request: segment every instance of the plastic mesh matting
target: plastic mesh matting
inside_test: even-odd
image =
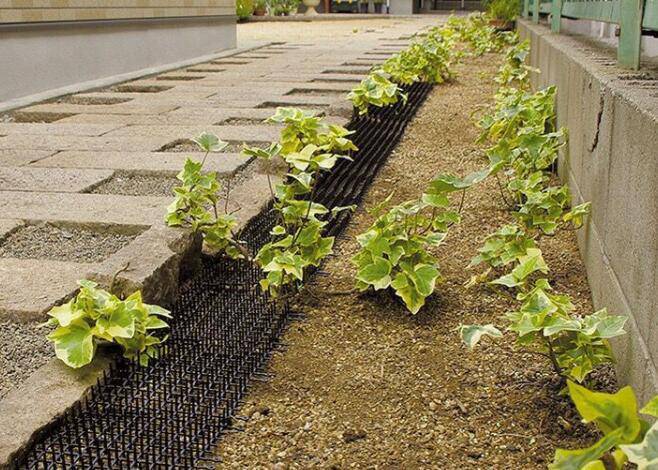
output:
[[[274,304],[259,288],[260,271],[249,263],[219,258],[205,261],[201,272],[182,287],[178,300],[172,310],[171,333],[161,358],[145,368],[121,359],[109,369],[87,395],[39,435],[17,464],[19,468],[42,469],[163,469],[215,467],[219,461],[211,454],[221,433],[231,428],[235,411],[248,389],[250,381],[259,378],[287,322],[296,317],[287,306]],[[402,136],[405,128],[431,89],[429,84],[415,84],[407,88],[409,98],[407,104],[372,110],[367,116],[354,116],[347,127],[355,131],[353,140],[360,150],[354,154],[354,161],[340,160],[331,172],[320,177],[315,199],[329,208],[359,203],[365,191]],[[240,236],[255,250],[269,240],[269,231],[276,220],[267,208],[249,223]],[[343,211],[327,225],[328,234],[339,235],[351,216]]]

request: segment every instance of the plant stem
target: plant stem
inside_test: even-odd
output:
[[[553,347],[552,341],[550,337],[545,337],[546,342],[548,350],[548,356],[550,360],[554,370],[559,377],[564,377],[564,373],[557,360]]]

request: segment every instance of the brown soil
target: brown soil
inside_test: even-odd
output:
[[[457,82],[436,87],[406,132],[404,138],[375,181],[324,270],[328,272],[310,288],[319,298],[307,297],[295,307],[307,315],[306,321],[294,323],[282,339],[289,348],[275,354],[270,366],[272,381],[255,384],[240,414],[247,416],[242,433],[226,434],[219,443],[217,453],[223,460],[222,468],[355,468],[518,469],[545,468],[557,446],[571,448],[590,444],[596,436],[582,424],[568,400],[558,394],[560,386],[547,362],[534,356],[514,352],[511,333],[496,343],[486,340],[473,352],[466,351],[455,329],[461,324],[504,324],[500,316],[514,304],[483,287],[465,289],[464,284],[474,272],[465,268],[487,235],[512,219],[500,200],[494,179],[487,180],[468,192],[460,224],[452,228],[444,245],[437,250],[444,279],[419,315],[412,317],[392,295],[327,296],[322,291],[349,290],[353,285],[354,268],[350,261],[357,248],[355,237],[373,222],[365,210],[395,190],[395,202],[417,197],[433,176],[445,172],[463,175],[486,165],[482,150],[474,144],[478,133],[469,116],[483,104],[491,102],[495,88],[491,78],[501,58],[492,55],[477,59],[460,68]],[[573,232],[565,232],[542,243],[555,288],[572,296],[577,307],[586,313],[592,310],[589,290]],[[612,372],[606,369],[597,373],[600,387],[614,387]]]

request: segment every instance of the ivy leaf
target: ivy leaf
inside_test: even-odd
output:
[[[572,450],[556,449],[555,456],[553,463],[549,467],[550,470],[581,470],[585,468],[592,470],[605,470],[605,466],[598,459],[621,442],[624,432],[622,428],[619,428],[606,435],[595,444],[585,449]]]
[[[90,326],[83,320],[77,320],[65,327],[61,327],[57,329],[47,337],[54,342],[56,356],[71,368],[79,368],[90,363],[94,355],[95,347],[93,340],[93,336]]]
[[[636,439],[641,428],[641,423],[637,415],[637,405],[635,396],[632,388],[628,386],[613,394],[595,392],[568,380],[568,388],[571,398],[579,412],[585,422],[594,422],[604,434],[610,434],[621,428],[622,432],[620,435],[621,443],[631,443]]]
[[[132,338],[135,333],[135,316],[132,311],[127,310],[123,304],[122,304],[113,310],[109,317],[107,325],[107,333],[113,337],[122,338]]]
[[[215,135],[207,132],[204,132],[192,140],[200,147],[200,149],[206,152],[219,152],[226,147],[228,143],[221,140]]]
[[[331,209],[331,214],[335,216],[336,215],[341,212],[348,211],[348,212],[352,212],[356,210],[357,206],[355,205],[350,205],[348,206],[336,206]]]
[[[64,327],[69,326],[71,322],[81,317],[84,313],[84,311],[74,309],[73,300],[72,300],[60,306],[53,307],[48,313],[48,315],[55,319],[58,325]]]
[[[654,470],[658,468],[658,423],[654,423],[652,427],[647,432],[644,437],[644,439],[641,443],[629,445],[621,445],[620,447],[627,456],[630,462],[636,464],[639,470]]]
[[[147,320],[145,326],[146,330],[159,329],[168,328],[169,326],[167,323],[160,318],[156,316],[150,316]]]
[[[410,312],[415,315],[421,309],[425,302],[425,298],[421,295],[409,280],[407,276],[403,273],[398,273],[391,285],[395,290],[396,294],[401,298]]]
[[[658,395],[652,398],[640,411],[640,413],[658,418]]]
[[[390,285],[391,281],[390,275],[392,268],[391,263],[383,257],[375,256],[372,263],[365,266],[359,270],[356,277],[359,280],[373,286],[375,290],[385,289]]]
[[[471,350],[478,344],[482,337],[487,336],[495,338],[499,338],[503,336],[501,331],[491,324],[486,325],[460,325],[458,328],[461,338],[465,345]]]
[[[420,264],[415,266],[413,274],[411,278],[418,291],[422,296],[427,297],[434,291],[436,281],[439,276],[439,271],[433,266],[426,264]]]

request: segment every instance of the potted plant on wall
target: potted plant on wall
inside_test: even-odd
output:
[[[382,6],[384,2],[384,0],[373,0],[374,8],[374,12],[378,14],[381,14],[382,12]]]
[[[265,15],[267,11],[267,7],[266,2],[265,0],[256,0],[254,4],[254,10],[253,14],[256,16],[263,16]]]
[[[521,0],[484,0],[482,3],[491,18],[490,23],[499,30],[504,30],[506,31],[514,29],[514,23],[521,10]]]
[[[236,0],[236,15],[239,21],[246,21],[250,17],[253,12],[254,8],[254,0]]]

